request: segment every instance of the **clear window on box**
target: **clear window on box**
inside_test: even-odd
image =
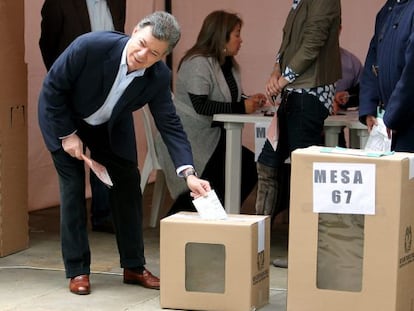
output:
[[[185,286],[187,291],[196,292],[219,293],[225,293],[225,271],[226,253],[225,246],[221,244],[197,243],[192,242],[185,245]]]
[[[344,214],[329,214],[319,213],[318,239],[317,262],[317,277],[316,282],[317,288],[342,291],[360,292],[362,288],[363,264],[364,234],[364,215]]]

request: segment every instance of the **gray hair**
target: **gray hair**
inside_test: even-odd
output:
[[[143,28],[147,26],[152,26],[152,34],[155,38],[159,40],[168,42],[168,48],[166,54],[170,53],[179,41],[181,34],[180,26],[174,16],[164,11],[157,11],[143,18],[137,25],[139,28]]]

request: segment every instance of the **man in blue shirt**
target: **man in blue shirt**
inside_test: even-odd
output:
[[[124,283],[141,285],[148,288],[159,289],[160,280],[145,268],[145,261],[142,225],[142,205],[133,112],[148,104],[156,125],[167,147],[179,176],[184,177],[193,197],[204,196],[211,190],[208,182],[198,178],[194,168],[191,147],[175,109],[171,94],[171,72],[162,59],[169,54],[180,38],[180,28],[174,17],[166,12],[155,12],[139,22],[131,36],[114,32],[92,32],[76,38],[54,63],[46,76],[39,97],[38,114],[41,131],[47,147],[50,152],[58,174],[61,194],[61,234],[62,252],[66,275],[70,279],[69,288],[72,293],[83,295],[91,293],[89,281],[91,258],[87,232],[85,197],[85,168],[82,159],[84,148],[88,147],[95,160],[106,167],[113,183],[109,191],[109,196],[123,276]]]
[[[126,16],[126,0],[45,0],[41,12],[42,17],[41,26],[41,36],[39,41],[39,45],[44,63],[48,71],[52,65],[59,56],[76,37],[85,33],[93,31],[115,31],[124,32],[124,28]],[[114,229],[111,215],[108,192],[105,185],[92,173],[90,173],[91,196],[91,223],[93,231],[107,232],[114,233]]]

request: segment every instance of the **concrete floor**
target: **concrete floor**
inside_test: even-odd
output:
[[[30,229],[30,247],[26,250],[4,257],[0,259],[0,311],[53,311],[57,310],[68,311],[72,310],[81,311],[98,311],[138,310],[147,311],[162,310],[159,303],[159,291],[146,289],[138,286],[122,284],[122,271],[119,265],[119,259],[114,234],[91,232],[89,236],[92,255],[91,278],[92,294],[84,296],[71,294],[68,289],[68,281],[65,277],[61,257],[59,235],[59,208],[51,208],[30,213],[29,221]],[[261,308],[262,311],[286,310],[287,269],[281,269],[270,266],[270,299],[269,304]],[[159,275],[159,228],[145,228],[145,236],[147,268],[156,275]],[[271,258],[286,255],[287,249],[287,226],[278,224],[272,231],[271,248]],[[150,207],[149,199],[152,189],[150,185],[144,195],[145,206]],[[248,210],[252,206],[254,198],[247,202],[242,212]],[[171,202],[167,199],[166,210]],[[149,217],[149,210],[144,214]],[[144,218],[144,224],[149,221]]]

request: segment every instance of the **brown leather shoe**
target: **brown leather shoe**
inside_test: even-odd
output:
[[[144,270],[141,274],[129,269],[124,269],[124,283],[129,284],[135,284],[140,285],[146,288],[155,289],[159,290],[160,288],[160,279],[152,274],[152,273],[145,269]]]
[[[70,279],[69,287],[71,292],[75,294],[81,295],[85,295],[90,294],[90,286],[89,275],[80,275]]]

